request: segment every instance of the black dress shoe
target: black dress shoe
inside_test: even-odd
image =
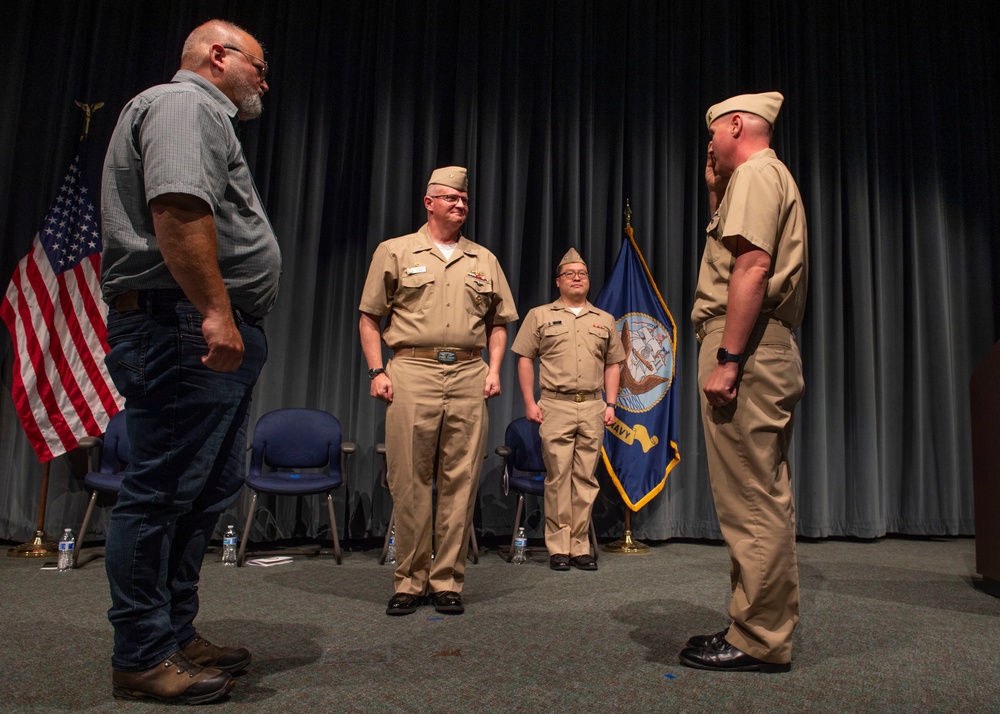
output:
[[[589,571],[596,571],[598,568],[596,561],[590,554],[585,554],[570,558],[570,564],[577,569]]]
[[[452,591],[443,591],[430,594],[430,598],[434,605],[437,612],[445,614],[462,614],[464,610],[460,593]]]
[[[687,642],[687,648],[704,648],[719,642],[724,641],[729,629],[728,627],[712,635],[696,635],[691,637]]]
[[[396,616],[412,614],[416,611],[418,607],[425,604],[426,600],[424,596],[405,593],[397,593],[392,596],[386,608],[386,614]]]
[[[550,556],[550,568],[555,571],[566,571],[570,570],[570,560],[568,555],[564,554],[555,554]]]
[[[680,662],[687,666],[698,669],[717,671],[763,672],[767,673],[788,672],[791,668],[790,663],[775,663],[765,662],[743,652],[724,640],[701,648],[689,647],[680,652]]]

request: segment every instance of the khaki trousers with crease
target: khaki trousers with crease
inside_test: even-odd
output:
[[[793,411],[804,390],[800,354],[792,331],[778,323],[757,323],[747,344],[735,401],[723,408],[711,408],[701,390],[716,364],[716,353],[721,344],[725,321],[714,322],[700,345],[699,382],[707,456],[713,495],[721,528],[730,556],[733,595],[728,612],[733,621],[726,638],[731,644],[755,658],[774,663],[790,663],[792,650],[791,636],[799,618],[799,586],[795,540],[795,518],[788,453],[792,433]]]
[[[544,496],[545,540],[549,555],[566,554],[573,557],[590,553],[589,527],[593,505],[599,493],[599,484],[595,473],[604,431],[603,416],[606,404],[599,398],[580,402],[543,397],[538,401],[544,417],[539,430],[546,472]]]
[[[431,359],[396,357],[388,363],[386,369],[393,386],[393,400],[386,410],[387,479],[393,500],[396,529],[397,565],[394,577],[395,592],[421,595],[431,592],[462,591],[469,536],[485,451],[488,417],[483,391],[488,366],[480,359],[443,364]],[[432,490],[435,479],[437,487],[437,510],[435,518]]]

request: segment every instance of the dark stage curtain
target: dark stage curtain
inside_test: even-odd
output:
[[[131,95],[174,74],[184,36],[211,16],[234,20],[261,38],[272,66],[264,117],[242,128],[245,149],[282,244],[284,267],[279,304],[265,323],[271,350],[251,416],[283,406],[320,407],[337,415],[360,450],[349,462],[349,538],[384,534],[390,504],[373,447],[383,436],[384,407],[372,399],[357,336],[357,305],[369,258],[378,242],[421,225],[424,183],[436,165],[469,166],[473,204],[466,234],[499,255],[522,313],[554,296],[554,263],[572,245],[589,260],[595,298],[621,245],[627,199],[639,244],[677,323],[681,461],[659,496],[632,519],[637,538],[718,537],[697,409],[696,344],[689,319],[708,210],[703,178],[706,107],[732,94],[778,89],[786,95],[774,146],[801,186],[810,225],[810,292],[806,321],[800,333],[807,389],[798,416],[793,453],[799,533],[808,537],[973,533],[968,377],[998,336],[998,139],[988,124],[998,109],[997,4],[755,2],[419,1],[261,2],[33,2],[17,0],[0,4],[0,32],[5,50],[4,119],[0,125],[0,277],[4,283],[28,248],[73,153],[83,119],[72,101],[105,102],[91,126],[91,185],[97,188],[103,154],[117,114]],[[0,538],[23,540],[35,529],[40,471],[17,420],[10,400],[11,342],[0,337]],[[509,352],[503,368],[503,394],[490,403],[490,434],[476,521],[483,534],[510,533],[514,497],[503,495],[496,447],[509,420],[524,413]],[[46,528],[77,527],[85,505],[79,457],[71,455],[54,461]],[[266,502],[254,539],[322,534],[326,517],[319,503]],[[623,510],[608,480],[596,514],[602,535],[620,534]],[[237,504],[223,522],[241,522],[245,506]]]

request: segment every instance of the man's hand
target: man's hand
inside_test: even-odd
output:
[[[393,399],[393,390],[391,381],[385,373],[380,373],[371,380],[370,393],[371,396],[387,403],[391,403]]]
[[[616,419],[615,407],[607,406],[604,413],[603,422],[605,426],[611,426],[615,423]]]
[[[221,372],[235,372],[241,364],[244,352],[244,344],[238,328],[235,324],[231,313],[222,313],[217,316],[203,317],[201,329],[209,350],[208,354],[201,358],[202,362],[207,368]]]
[[[707,381],[703,390],[710,405],[717,408],[726,406],[736,398],[737,392],[737,380],[739,372],[739,365],[735,363],[717,364]]]
[[[486,400],[501,393],[501,390],[499,376],[491,373],[486,376],[483,393]]]
[[[706,185],[709,191],[710,205],[711,212],[714,213],[725,194],[729,181],[729,177],[725,177],[716,173],[716,166],[715,157],[711,142],[708,147],[706,159],[705,175]]]
[[[711,144],[709,144],[706,157],[705,177],[706,185],[710,192],[714,192],[718,178],[715,172],[715,159]]]
[[[543,414],[538,404],[534,402],[533,404],[526,406],[526,417],[529,422],[540,424],[543,422]]]

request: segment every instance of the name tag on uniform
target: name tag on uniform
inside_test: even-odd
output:
[[[547,322],[546,327],[550,326],[561,325],[563,321],[559,320],[555,321]]]
[[[427,266],[414,266],[406,269],[405,274],[409,275],[421,273],[425,273],[427,270]]]

